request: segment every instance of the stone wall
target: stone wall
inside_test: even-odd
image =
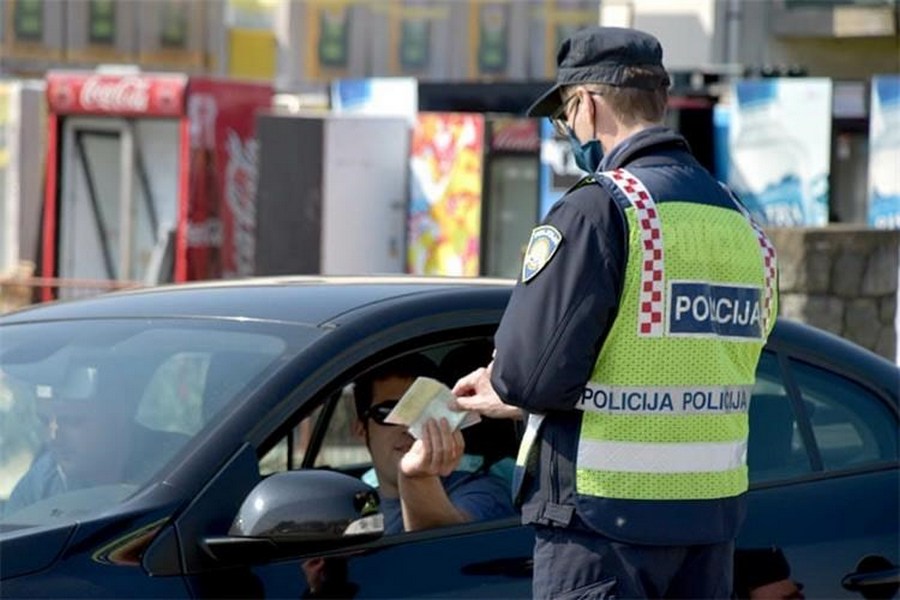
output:
[[[900,270],[900,230],[874,230],[858,226],[830,225],[826,228],[811,229],[777,228],[767,230],[778,252],[780,275],[780,314],[835,333],[900,364],[900,350],[898,346],[898,274]]]

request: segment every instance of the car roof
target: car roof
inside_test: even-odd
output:
[[[449,277],[392,276],[305,276],[253,278],[165,285],[126,291],[112,292],[82,300],[60,301],[38,305],[1,316],[4,323],[32,321],[102,318],[178,317],[183,318],[217,318],[272,321],[312,325],[334,322],[342,315],[393,299],[451,292],[464,293],[468,290],[492,288],[499,290],[510,290],[514,282],[504,279]]]
[[[112,292],[82,300],[64,301],[42,304],[0,316],[0,323],[6,324],[33,321],[104,318],[209,318],[279,322],[317,327],[344,324],[401,302],[429,306],[425,310],[434,314],[451,311],[465,295],[465,305],[502,309],[514,282],[507,279],[451,277],[427,277],[404,275],[377,275],[373,276],[295,276],[237,279],[164,285],[119,292]],[[768,344],[771,349],[782,349],[839,372],[852,373],[867,380],[896,401],[900,393],[900,379],[897,366],[872,352],[831,333],[780,317]],[[486,302],[474,301],[473,294],[480,296]]]

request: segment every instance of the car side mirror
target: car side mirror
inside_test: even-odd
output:
[[[276,473],[260,481],[245,498],[226,536],[208,537],[203,540],[203,548],[216,559],[230,563],[258,563],[262,561],[326,551],[376,539],[383,534],[383,517],[379,510],[379,498],[376,490],[362,481],[339,472],[322,470],[298,470]]]

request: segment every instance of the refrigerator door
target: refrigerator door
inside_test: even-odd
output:
[[[60,197],[59,230],[59,277],[74,280],[92,280],[141,281],[150,277],[155,280],[164,275],[150,273],[158,247],[168,242],[167,232],[175,227],[177,194],[177,121],[153,120],[138,121],[125,119],[84,117],[66,119],[64,123],[62,162],[63,179]],[[60,289],[60,297],[78,296],[77,285]]]
[[[324,162],[322,253],[322,273],[332,275],[391,273],[404,273],[404,241],[406,206],[406,176],[409,152],[409,122],[404,118],[381,117],[333,116],[326,121],[323,156]]]
[[[538,161],[532,156],[499,155],[491,158],[488,171],[489,199],[487,203],[487,229],[481,240],[484,245],[483,275],[511,278],[518,278],[521,270],[524,249],[528,243],[530,231],[535,227],[538,213]]]

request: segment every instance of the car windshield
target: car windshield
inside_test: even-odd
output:
[[[153,480],[155,474],[232,400],[261,380],[286,355],[309,343],[314,330],[280,325],[238,323],[219,320],[159,319],[99,319],[12,324],[0,328],[0,523],[7,528],[78,520],[110,508]]]

